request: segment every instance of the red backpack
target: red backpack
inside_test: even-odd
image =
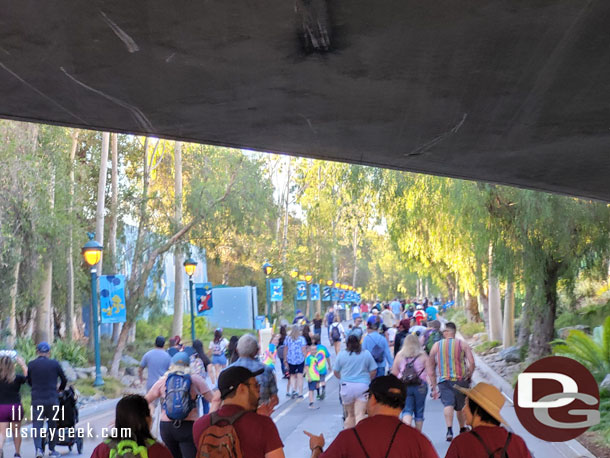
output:
[[[216,413],[210,413],[210,426],[204,431],[199,440],[197,451],[197,458],[243,458],[238,435],[233,425],[246,411],[243,410],[230,417],[221,417]],[[225,423],[220,426],[219,423]]]

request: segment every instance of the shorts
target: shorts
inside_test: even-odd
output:
[[[366,394],[368,390],[369,386],[368,384],[351,382],[341,382],[340,394],[343,404],[351,404],[357,401],[361,401],[366,402],[367,398]]]
[[[424,382],[419,385],[407,385],[407,394],[405,406],[402,412],[405,415],[414,416],[415,421],[424,421],[424,413],[426,397],[428,390],[428,385]]]
[[[0,422],[5,423],[21,421],[23,413],[23,409],[20,403],[14,404],[0,404]]]
[[[304,370],[304,362],[302,362],[302,363],[294,365],[289,363],[288,365],[289,367],[289,374],[302,374]]]
[[[325,382],[326,374],[319,374],[320,379],[319,382]]]
[[[465,395],[453,387],[458,386],[465,388],[469,388],[470,382],[465,380],[451,381],[446,380],[438,383],[438,387],[439,389],[441,401],[444,407],[451,406],[457,411],[461,411],[465,404]]]
[[[318,387],[318,385],[319,381],[308,381],[308,387],[309,391],[315,391]]]
[[[223,354],[221,355],[213,355],[212,358],[212,364],[225,365],[227,364],[227,359],[225,355]]]

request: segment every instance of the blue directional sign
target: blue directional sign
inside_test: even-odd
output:
[[[333,287],[331,290],[331,300],[334,301],[338,301],[340,297],[339,293],[339,289]]]
[[[270,301],[283,301],[283,283],[282,278],[269,279],[271,290],[270,297]]]
[[[99,277],[100,295],[101,323],[117,323],[126,321],[125,294],[125,275],[103,275]]]

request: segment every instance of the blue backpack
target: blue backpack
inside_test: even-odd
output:
[[[191,379],[190,375],[179,372],[174,372],[168,375],[165,385],[166,391],[163,407],[169,419],[176,421],[180,421],[186,418],[192,409],[196,406],[195,401],[191,397],[190,391],[191,387]]]

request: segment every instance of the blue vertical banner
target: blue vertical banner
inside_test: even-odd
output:
[[[274,279],[270,279],[270,284],[271,290],[270,301],[282,301],[283,299],[283,283],[282,278],[276,278]]]
[[[125,294],[125,275],[103,275],[99,277],[100,299],[101,319],[101,323],[117,323],[126,321]]]
[[[208,282],[206,283],[201,283],[195,284],[195,291],[196,313],[199,316],[208,315],[213,307],[212,283]]]
[[[338,301],[340,296],[339,297],[339,292],[338,288],[333,287],[331,290],[331,300],[334,301]]]
[[[346,299],[346,290],[342,289],[339,289],[339,301],[345,301]]]
[[[307,300],[307,285],[306,281],[297,281],[296,286],[296,290],[297,294],[296,299],[299,300]]]
[[[310,285],[310,299],[313,301],[319,300],[320,298],[320,285],[315,283]]]
[[[323,288],[322,297],[322,301],[330,301],[331,299],[331,287],[327,286],[324,286]]]

